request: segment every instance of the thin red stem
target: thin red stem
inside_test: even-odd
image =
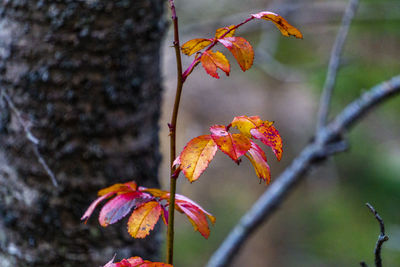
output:
[[[184,80],[182,74],[182,63],[181,56],[179,39],[178,20],[176,13],[174,2],[173,0],[169,0],[170,7],[172,15],[172,19],[174,27],[174,41],[173,43],[175,50],[177,66],[177,86],[175,100],[172,115],[171,121],[169,125],[170,133],[170,164],[171,168],[170,185],[169,213],[168,219],[167,242],[167,263],[173,265],[174,232],[174,219],[175,205],[176,183],[176,178],[174,175],[175,169],[173,166],[173,162],[176,156],[176,127],[180,101]]]

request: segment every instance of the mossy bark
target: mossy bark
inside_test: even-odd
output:
[[[0,87],[7,91],[35,136],[40,140],[39,149],[60,183],[59,188],[55,187],[33,153],[32,144],[26,139],[24,131],[4,100],[0,100],[0,261],[2,266],[97,266],[105,264],[116,253],[118,258],[138,255],[150,260],[157,256],[160,236],[154,233],[144,240],[134,240],[127,234],[125,221],[103,228],[99,226],[95,214],[86,225],[80,221],[80,217],[101,188],[115,183],[136,180],[141,186],[158,187],[158,167],[160,160],[158,145],[158,121],[160,113],[161,87],[159,62],[160,58],[160,45],[165,26],[163,18],[164,0],[84,0],[80,1],[62,0],[12,0],[0,2]]]

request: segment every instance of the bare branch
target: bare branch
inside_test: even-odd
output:
[[[241,246],[260,225],[269,218],[297,183],[303,178],[305,173],[313,166],[332,155],[333,154],[325,152],[335,143],[340,142],[342,135],[356,123],[370,110],[383,101],[397,94],[400,94],[400,75],[373,87],[347,106],[332,122],[325,127],[319,130],[314,141],[304,148],[300,155],[296,158],[263,194],[246,214],[241,219],[228,236],[216,252],[212,256],[207,266],[210,267],[218,267],[227,266],[231,262]],[[325,158],[320,156],[325,154]]]
[[[341,26],[339,31],[336,37],[331,53],[327,74],[321,97],[318,115],[317,124],[317,130],[318,130],[325,126],[327,122],[331,100],[333,90],[335,86],[337,74],[339,67],[340,63],[340,59],[342,52],[344,44],[346,40],[349,28],[356,11],[358,4],[358,0],[350,0],[347,6],[344,14],[342,20]]]
[[[15,115],[19,123],[22,127],[24,131],[26,137],[28,141],[32,144],[34,153],[37,158],[38,162],[40,163],[47,174],[50,178],[52,182],[55,187],[58,187],[58,183],[54,174],[51,170],[41,154],[38,147],[40,142],[38,138],[36,138],[30,130],[30,128],[26,122],[24,120],[21,115],[21,113],[18,109],[14,104],[10,97],[4,88],[2,88],[1,91],[1,97],[6,101],[8,106]]]
[[[366,204],[366,205],[371,211],[372,212],[379,223],[380,227],[380,234],[378,237],[378,239],[374,250],[375,258],[375,266],[378,267],[382,267],[381,250],[382,246],[385,241],[389,240],[389,238],[385,233],[385,229],[383,220],[371,204],[367,203]]]

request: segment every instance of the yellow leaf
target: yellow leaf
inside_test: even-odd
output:
[[[154,201],[151,201],[144,204],[138,208],[134,210],[129,219],[128,224],[128,231],[131,236],[135,238],[145,238],[154,227],[158,220],[161,213],[161,208],[158,202]]]
[[[232,37],[235,33],[235,29],[232,29],[236,26],[235,25],[231,25],[229,26],[220,28],[216,30],[215,37],[217,39],[221,38],[221,36],[225,34],[229,29],[231,31],[223,37]]]
[[[206,47],[212,43],[213,42],[208,39],[202,38],[198,38],[190,40],[181,46],[182,53],[183,53],[189,56],[201,50]]]

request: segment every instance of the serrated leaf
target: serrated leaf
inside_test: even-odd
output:
[[[161,214],[161,207],[159,203],[155,201],[151,201],[146,203],[145,203],[133,211],[129,219],[128,224],[128,231],[131,236],[135,238],[145,238],[154,227],[158,220]]]
[[[137,189],[137,185],[135,182],[131,181],[123,184],[118,183],[111,186],[98,191],[98,196],[100,196],[110,193],[108,192],[113,192],[119,194],[121,194],[132,191],[136,191]]]
[[[120,262],[113,263],[114,258],[103,267],[173,267],[172,265],[164,263],[158,262],[153,262],[145,260],[137,256],[136,257],[132,257],[128,259],[124,259]]]
[[[245,156],[249,159],[253,166],[256,172],[257,176],[261,179],[265,180],[267,184],[270,183],[271,178],[269,165],[268,165],[266,156],[264,152],[257,144],[252,141],[251,142],[251,147],[248,152]]]
[[[284,18],[277,14],[272,12],[264,11],[256,14],[252,14],[252,17],[259,19],[262,19],[272,21],[281,32],[284,36],[294,36],[301,39],[303,38],[302,33],[296,28],[287,22]]]
[[[281,137],[276,129],[273,125],[273,122],[267,121],[263,121],[257,116],[253,116],[249,117],[245,116],[239,116],[235,117],[231,124],[232,127],[237,127],[240,132],[248,137],[253,137],[259,140],[269,147],[271,147],[279,162],[282,156],[282,141]]]
[[[232,37],[235,33],[235,29],[232,29],[236,26],[235,25],[231,25],[229,26],[223,27],[216,30],[215,37],[217,39],[221,38],[224,34],[230,30],[231,31],[224,36],[225,37]]]
[[[278,160],[279,162],[281,159],[283,150],[282,147],[282,140],[280,135],[277,129],[272,125],[270,125],[264,124],[254,129],[250,130],[251,135],[262,142],[266,145],[272,148],[272,149]]]
[[[239,163],[239,157],[245,154],[249,150],[251,146],[250,141],[245,135],[239,134],[232,134],[227,131],[226,126],[222,125],[215,125],[210,128],[211,136],[214,141],[217,145],[220,150],[226,154],[233,160],[237,163]]]
[[[108,226],[109,224],[113,224],[120,220],[128,214],[132,208],[152,199],[152,198],[149,194],[135,191],[137,192],[131,192],[119,195],[114,198],[106,203],[101,210],[99,217],[99,223],[104,227]]]
[[[231,122],[231,126],[233,127],[237,127],[237,128],[241,133],[250,138],[251,137],[250,130],[263,124],[264,122],[258,117],[260,116],[249,116],[251,117],[245,116],[236,116],[238,117],[234,117],[233,121]]]
[[[233,55],[237,61],[242,70],[244,71],[248,70],[252,66],[254,57],[254,52],[252,47],[249,42],[245,39],[241,37],[225,37],[217,40],[219,42],[229,50]]]
[[[217,51],[215,53],[210,50],[209,51],[205,51],[202,55],[200,60],[204,69],[205,69],[208,74],[215,78],[219,79],[219,76],[217,72],[217,68],[219,68],[225,72],[227,76],[229,76],[230,68],[229,62],[226,58],[222,53]]]
[[[182,45],[181,49],[182,53],[183,53],[189,56],[201,50],[206,47],[212,43],[212,39],[198,38],[190,40],[189,41]]]
[[[209,163],[213,158],[217,150],[217,146],[214,142],[210,135],[202,135],[191,140],[185,147],[178,158],[174,161],[174,166],[179,164],[179,167],[183,172],[187,179],[191,182],[197,180],[207,167],[208,167]]]
[[[197,204],[191,200],[181,195],[177,194],[176,197],[176,202],[175,206],[178,211],[186,215],[193,226],[195,231],[199,231],[201,235],[207,239],[210,233],[208,222],[206,216],[207,216],[214,225],[215,221],[215,217],[210,214],[203,209]]]

